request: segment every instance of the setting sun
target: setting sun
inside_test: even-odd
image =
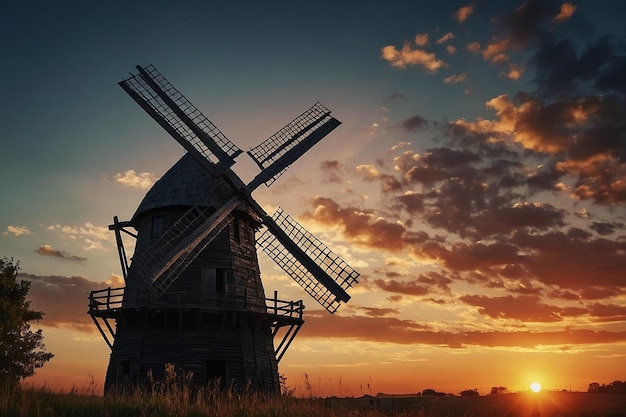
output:
[[[540,392],[542,387],[541,386],[538,382],[534,382],[530,384],[530,390],[536,393]]]

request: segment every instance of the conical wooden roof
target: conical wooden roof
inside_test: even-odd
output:
[[[221,177],[216,179],[189,154],[186,154],[159,179],[147,193],[133,216],[132,221],[136,221],[141,215],[152,210],[170,207],[190,207],[196,205],[204,207],[219,207],[227,201],[233,194],[233,190]]]

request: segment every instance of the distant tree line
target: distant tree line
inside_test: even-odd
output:
[[[588,388],[588,392],[593,393],[617,393],[626,394],[626,381],[615,380],[611,383],[607,384],[600,384],[596,382],[590,383]]]
[[[460,396],[465,397],[476,397],[480,395],[477,388],[473,388],[475,389],[467,389],[460,392]]]
[[[496,395],[501,394],[508,393],[508,388],[503,386],[495,386],[491,388],[490,395]]]

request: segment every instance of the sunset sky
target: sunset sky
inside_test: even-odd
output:
[[[608,383],[626,378],[626,5],[613,1],[457,1],[435,2],[388,0],[377,2],[296,1],[182,2],[7,2],[0,8],[1,146],[0,255],[20,260],[22,279],[31,280],[32,307],[46,313],[39,326],[54,357],[31,381],[63,389],[86,386],[92,379],[101,388],[110,352],[86,311],[89,290],[124,286],[113,234],[107,229],[114,216],[128,221],[149,187],[184,154],[183,149],[116,85],[136,66],[152,64],[238,146],[246,150],[264,140],[319,99],[343,124],[297,162],[271,188],[260,187],[253,195],[271,214],[279,204],[362,274],[349,302],[331,316],[266,257],[259,254],[266,293],[305,301],[305,323],[278,368],[302,395],[307,377],[315,395],[352,395],[417,392],[427,388],[454,393],[473,387],[486,395],[493,385],[524,391],[534,379],[546,389],[586,390],[590,382]],[[245,180],[256,175],[254,164],[244,153],[233,168]]]

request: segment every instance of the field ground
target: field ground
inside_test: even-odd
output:
[[[339,402],[343,402],[346,408],[363,408],[363,402],[367,401],[386,415],[400,415],[447,416],[451,417],[462,416],[599,416],[626,416],[626,395],[620,394],[608,394],[561,392],[544,392],[537,393],[515,393],[474,397],[425,397],[379,398],[335,399]],[[354,405],[349,404],[354,400]]]
[[[53,393],[43,390],[26,390],[0,393],[0,416],[5,417],[164,417],[375,417],[533,417],[626,417],[626,394],[553,392],[530,393],[516,393],[477,397],[398,397],[324,398],[262,397],[252,394],[244,394],[205,392],[193,396],[188,390],[171,387],[160,392],[137,393],[114,397],[102,397],[90,395]]]

